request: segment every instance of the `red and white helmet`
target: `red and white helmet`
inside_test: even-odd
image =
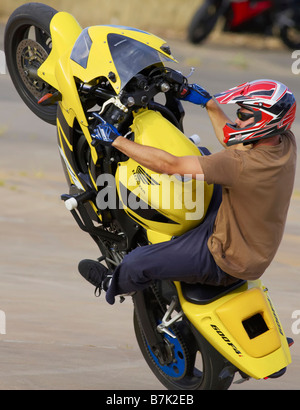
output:
[[[224,141],[228,146],[240,143],[251,143],[254,141],[280,134],[291,128],[291,126],[295,118],[296,108],[296,102],[294,96],[288,88],[280,82],[264,79],[245,83],[214,96],[220,104],[230,104],[235,103],[248,110],[252,111],[254,116],[254,123],[251,124],[244,128],[237,128],[236,124],[227,123],[224,128]]]

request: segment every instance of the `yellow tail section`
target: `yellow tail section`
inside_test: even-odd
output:
[[[175,283],[177,288],[182,308],[186,316],[200,333],[226,358],[239,369],[251,377],[258,379],[264,378],[284,368],[291,363],[291,358],[288,344],[280,322],[271,301],[266,288],[258,281],[252,281],[245,284],[226,295],[208,304],[198,304],[192,303],[185,299],[180,283]]]

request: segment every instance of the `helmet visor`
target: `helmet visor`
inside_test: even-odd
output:
[[[254,117],[254,114],[252,113],[246,113],[241,111],[241,109],[238,109],[236,113],[238,119],[242,121],[246,121],[249,120],[249,119]]]

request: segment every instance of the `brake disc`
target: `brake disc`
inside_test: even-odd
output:
[[[48,54],[45,50],[40,44],[33,40],[29,39],[23,39],[19,44],[17,48],[16,55],[16,61],[18,70],[21,78],[23,82],[26,87],[35,97],[39,99],[44,88],[45,88],[45,84],[42,80],[38,75],[37,72],[39,68],[47,58]]]

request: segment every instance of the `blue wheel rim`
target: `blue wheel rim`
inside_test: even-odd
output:
[[[164,337],[172,346],[173,353],[174,359],[171,363],[164,365],[161,364],[156,356],[152,351],[148,343],[147,344],[148,349],[155,363],[159,369],[169,377],[174,378],[178,378],[179,379],[183,377],[185,373],[186,367],[186,360],[184,352],[180,343],[178,339],[165,334]]]

